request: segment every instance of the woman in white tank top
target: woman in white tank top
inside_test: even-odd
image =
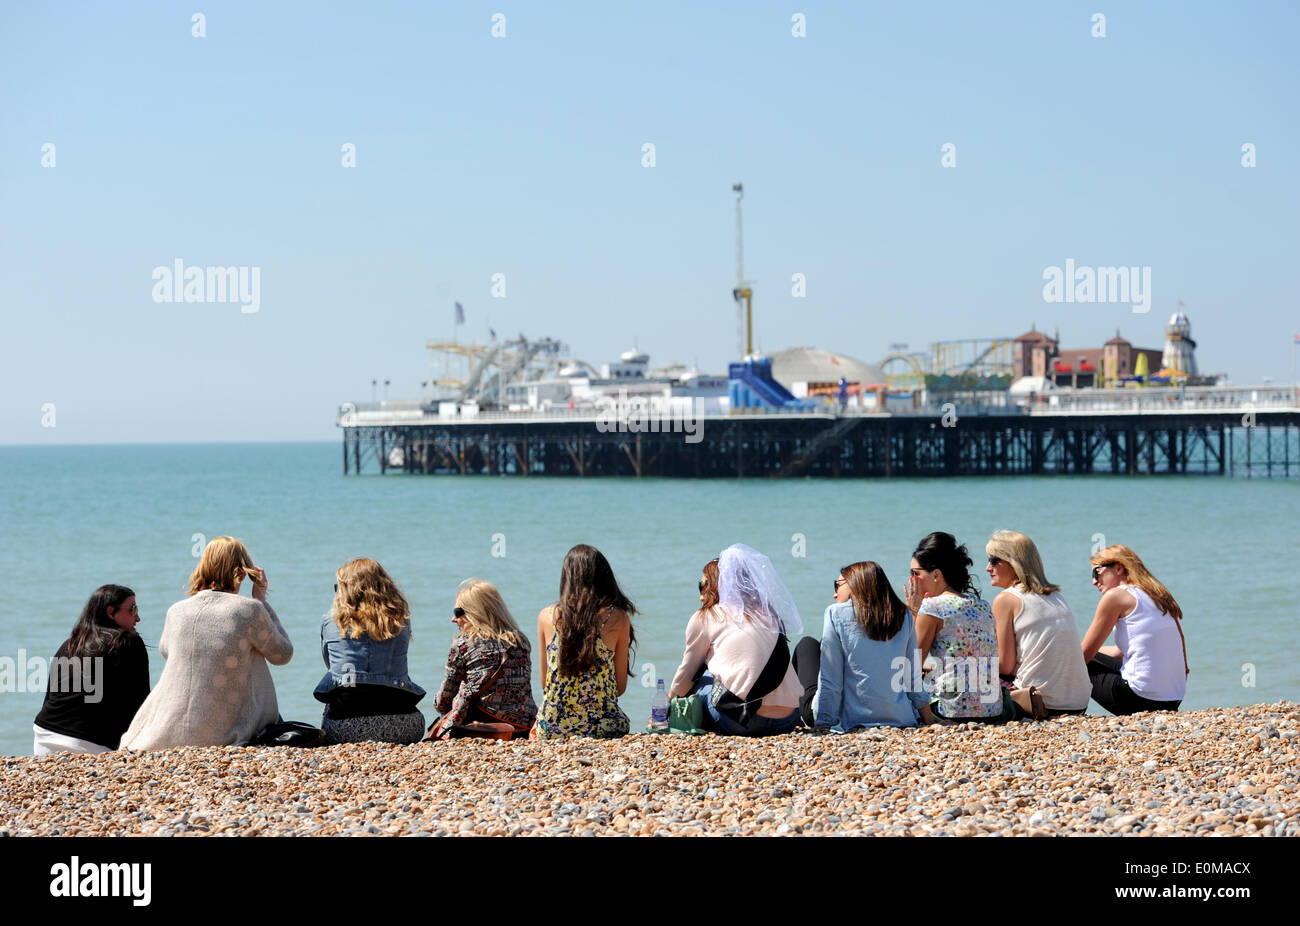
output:
[[[994,533],[986,546],[989,561],[986,570],[994,587],[1005,589],[993,599],[993,611],[997,626],[1000,674],[1017,688],[1037,687],[1050,715],[1084,713],[1093,690],[1080,647],[1080,637],[1073,613],[1059,592],[1061,588],[1046,581],[1040,556],[1032,540],[1020,532],[1002,530]]]
[[[1185,695],[1189,670],[1181,623],[1182,611],[1171,594],[1146,568],[1138,556],[1127,546],[1115,545],[1093,556],[1092,582],[1103,594],[1093,621],[1081,644],[1093,687],[1092,698],[1115,715],[1154,710],[1177,710]],[[1113,629],[1115,640],[1113,647],[1102,645]]]

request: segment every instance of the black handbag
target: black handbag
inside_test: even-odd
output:
[[[306,748],[312,748],[326,745],[325,733],[320,729],[304,722],[277,722],[266,727],[253,739],[251,746],[284,746]]]
[[[729,690],[715,678],[711,699],[713,706],[719,713],[747,729],[755,718],[764,698],[780,686],[791,664],[791,659],[786,635],[782,633],[778,637],[775,647],[758,678],[744,700]]]

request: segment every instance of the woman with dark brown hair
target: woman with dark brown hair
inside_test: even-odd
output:
[[[795,649],[794,664],[806,691],[801,709],[805,725],[844,732],[857,728],[879,726],[913,726],[934,721],[928,695],[922,684],[916,631],[910,612],[892,589],[883,570],[875,562],[863,561],[844,567],[835,581],[834,603],[826,609],[821,642],[805,637]]]
[[[625,692],[630,665],[630,651],[635,639],[630,618],[637,610],[619,587],[608,561],[596,548],[581,543],[570,550],[563,563],[558,601],[538,614],[538,642],[546,657],[540,661],[543,696],[533,733],[538,739],[570,735],[608,738],[621,736],[629,732],[629,719],[618,704],[618,697]]]
[[[140,620],[134,591],[124,586],[109,584],[94,590],[70,636],[56,652],[48,678],[46,697],[34,724],[34,755],[68,752],[98,753],[114,750],[151,687],[146,646],[134,628]]]

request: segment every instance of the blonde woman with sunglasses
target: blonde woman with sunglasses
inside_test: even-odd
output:
[[[495,585],[473,577],[460,584],[451,617],[458,630],[449,650],[445,675],[435,706],[442,715],[430,729],[428,740],[476,736],[503,738],[526,738],[538,712],[531,690],[531,645],[518,626]]]
[[[1074,615],[1061,594],[1060,587],[1047,581],[1038,548],[1029,537],[1016,531],[1002,530],[995,532],[986,545],[987,561],[986,571],[994,588],[1002,589],[991,601],[997,630],[1001,677],[1018,688],[1038,688],[1049,716],[1085,713],[1092,691],[1089,675],[1080,651],[1080,638]],[[1017,708],[1017,717],[1024,717],[1024,712]]]

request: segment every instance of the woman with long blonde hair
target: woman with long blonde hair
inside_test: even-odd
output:
[[[458,630],[449,650],[444,678],[435,706],[442,715],[429,730],[429,740],[482,735],[507,739],[527,736],[538,711],[531,692],[531,647],[496,587],[485,580],[470,578],[460,584],[451,616]]]
[[[993,587],[1003,589],[993,598],[992,607],[996,624],[1000,675],[1016,688],[1038,688],[1049,716],[1084,713],[1091,695],[1091,683],[1080,649],[1080,638],[1073,613],[1060,593],[1060,587],[1047,581],[1038,548],[1029,537],[1016,531],[1000,530],[994,533],[986,545],[987,561],[986,571]],[[1018,707],[1017,717],[1024,715]]]
[[[416,706],[426,693],[408,674],[408,651],[412,634],[409,607],[400,589],[379,563],[369,558],[357,558],[337,569],[333,605],[321,623],[322,652],[328,671],[314,690],[314,696],[325,704],[321,726],[329,743],[376,741],[403,744],[420,741],[426,720]]]
[[[1188,668],[1185,641],[1181,627],[1182,610],[1172,595],[1150,572],[1134,551],[1123,545],[1113,545],[1091,557],[1093,585],[1103,594],[1093,621],[1082,641],[1082,652],[1092,682],[1092,698],[1113,714],[1122,715],[1145,711],[1177,711],[1185,695]],[[1102,645],[1113,630],[1116,643],[1113,647]]]
[[[279,717],[275,688],[267,664],[284,665],[291,659],[294,648],[267,597],[268,585],[265,571],[256,566],[244,543],[230,536],[219,536],[210,540],[189,580],[187,597],[169,608],[157,649],[166,661],[159,683],[142,703],[121,740],[120,749],[161,749],[173,746],[246,745]],[[244,578],[252,580],[251,598],[237,594]]]

